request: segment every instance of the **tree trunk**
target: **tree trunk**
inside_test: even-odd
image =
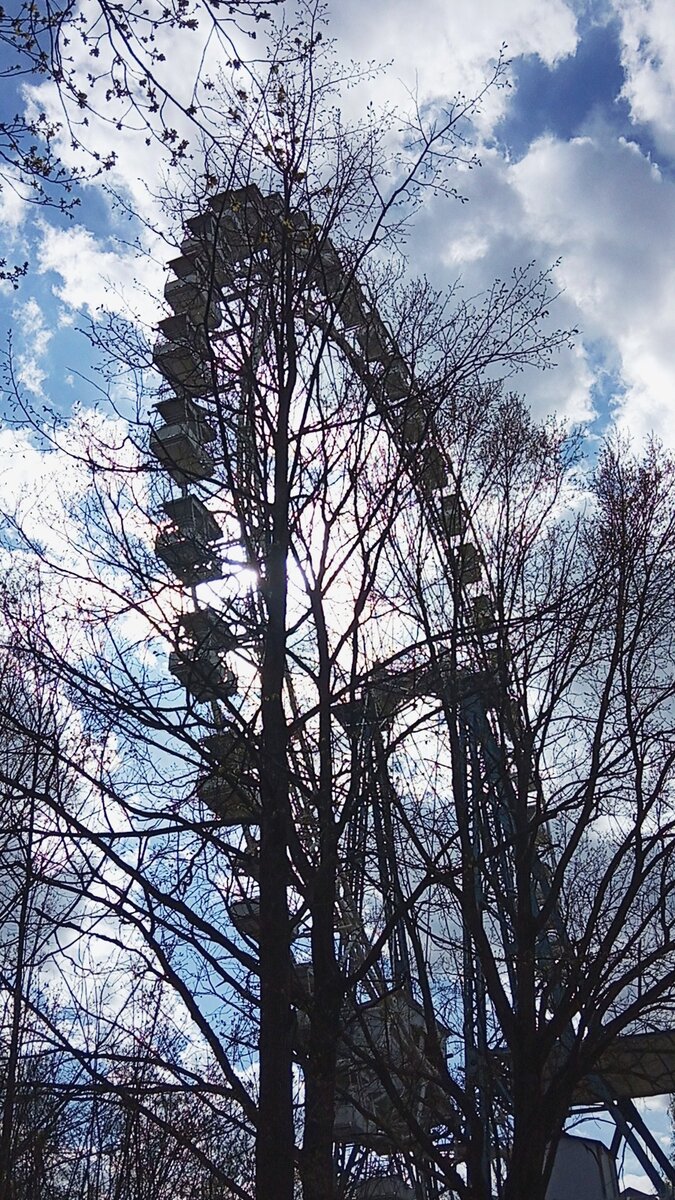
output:
[[[279,647],[270,629],[263,673],[263,719],[264,749],[261,772],[260,929],[260,1021],[259,1046],[260,1091],[256,1162],[256,1200],[293,1200],[294,1140],[292,1093],[292,1025],[290,1001],[290,927],[287,898],[287,836],[289,816],[288,784],[285,760],[286,727],[281,698],[280,659],[283,664],[283,643]]]
[[[287,762],[287,731],[282,694],[285,673],[288,530],[287,440],[288,408],[282,402],[276,443],[274,524],[272,542],[267,559],[265,584],[268,622],[261,676],[263,739],[260,776],[262,806],[260,864],[260,1012],[259,1051],[260,1088],[256,1159],[256,1200],[292,1200],[294,1189],[295,1137],[293,1119],[290,925],[287,893],[290,810]]]
[[[30,803],[27,841],[25,846],[26,864],[26,873],[23,883],[17,925],[17,952],[14,982],[11,1000],[11,1022],[0,1135],[0,1200],[11,1200],[14,1190],[12,1155],[17,1078],[20,1058],[24,979],[28,936],[28,922],[31,898],[34,813],[34,802],[31,797]]]
[[[551,1113],[544,1111],[540,1072],[534,1068],[529,1071],[524,1063],[520,1068],[514,1068],[514,1093],[513,1100],[514,1122],[513,1141],[508,1174],[504,1191],[504,1200],[545,1200],[546,1182],[544,1171],[547,1145],[550,1139]]]
[[[333,1137],[337,1043],[342,991],[334,951],[334,912],[335,870],[334,855],[321,863],[314,892],[312,941],[314,972],[314,992],[310,1030],[309,1061],[305,1076],[305,1116],[302,1163],[303,1200],[330,1200],[335,1194],[335,1181],[333,1151]]]

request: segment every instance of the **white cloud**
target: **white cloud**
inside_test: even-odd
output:
[[[633,118],[650,126],[657,145],[671,155],[675,153],[675,28],[672,0],[614,0],[615,9],[620,20],[622,47],[622,63],[627,76],[622,94],[629,102]]]
[[[668,1094],[656,1096],[636,1099],[635,1103],[640,1112],[644,1114],[653,1113],[658,1113],[667,1115],[669,1111],[671,1098]]]
[[[422,212],[410,244],[411,269],[416,273],[425,273],[439,286],[458,280],[457,298],[479,297],[498,278],[508,282],[514,269],[535,260],[534,272],[548,268],[561,252],[556,241],[542,238],[536,222],[530,220],[515,181],[513,167],[494,150],[486,149],[482,154],[483,168],[467,175],[465,190],[469,202],[463,205],[440,198],[429,203]],[[572,422],[584,422],[593,416],[591,392],[593,378],[588,354],[580,338],[572,350],[564,350],[556,358],[556,369],[545,373],[530,367],[514,379],[513,386],[524,394],[538,417],[554,411]],[[551,307],[548,328],[572,328],[580,324],[580,312],[572,297],[563,294]],[[560,288],[560,280],[556,278],[553,285]]]
[[[152,613],[152,625],[144,618],[142,605],[130,611],[125,596],[128,578],[124,547],[137,541],[149,549],[154,537],[154,526],[144,515],[149,506],[147,474],[137,470],[140,460],[123,421],[106,417],[96,411],[81,409],[62,428],[46,430],[43,444],[38,444],[28,431],[0,428],[0,506],[9,529],[16,530],[12,546],[0,549],[0,558],[7,564],[20,557],[25,575],[39,571],[55,637],[68,639],[74,654],[89,647],[89,636],[105,636],[99,614],[108,612],[112,622],[118,614],[127,635],[136,639],[135,657],[146,666],[154,661],[146,642],[169,604],[148,598],[146,609]],[[103,496],[107,497],[106,522],[88,524],[89,504]],[[94,625],[83,620],[84,614],[98,614]]]
[[[15,323],[15,328],[19,330],[24,340],[29,341],[36,357],[42,357],[45,353],[54,332],[48,326],[40,306],[35,298],[32,297],[25,302],[14,306],[13,315]]]
[[[23,196],[19,187],[15,186],[11,169],[5,166],[0,181],[0,231],[2,235],[2,245],[0,249],[0,258],[4,260],[9,271],[16,267],[20,268],[29,257],[24,235],[24,225],[30,206]],[[13,283],[0,279],[0,295],[12,296],[14,292]]]
[[[565,143],[546,137],[535,143],[521,162],[509,169],[510,181],[522,205],[524,231],[563,260],[557,274],[569,300],[576,306],[583,335],[613,347],[615,366],[625,390],[617,415],[618,422],[640,437],[651,428],[672,443],[672,395],[675,384],[675,343],[671,334],[675,321],[675,295],[672,283],[672,263],[675,258],[675,187],[635,146],[624,141],[602,143],[595,139],[581,138]]]
[[[406,111],[413,95],[420,104],[438,110],[460,93],[470,97],[482,88],[504,43],[511,58],[524,54],[538,55],[549,67],[575,51],[578,40],[574,0],[508,0],[424,0],[423,10],[418,0],[336,0],[330,6],[329,34],[337,39],[341,61],[393,63],[390,69],[343,93],[340,102],[347,115],[362,122],[367,103],[400,105]],[[136,115],[130,121],[127,100],[116,110],[105,90],[106,53],[96,64],[102,81],[90,92],[91,61],[84,47],[75,42],[71,48],[71,67],[80,71],[84,90],[93,97],[93,110],[84,129],[79,111],[72,114],[79,137],[87,146],[87,156],[74,146],[64,127],[57,147],[67,167],[91,169],[91,154],[98,163],[117,155],[115,164],[103,173],[103,180],[127,199],[133,211],[155,220],[157,213],[155,183],[167,175],[167,148],[157,140],[146,144],[146,131]],[[152,73],[168,91],[190,105],[196,78],[215,77],[223,62],[231,58],[232,45],[221,46],[210,23],[207,29],[184,33],[179,39],[170,30],[159,30],[153,50],[163,50],[167,62],[154,61]],[[53,84],[45,83],[24,88],[29,114],[43,109],[55,123],[64,121],[60,99]],[[504,112],[511,92],[493,90],[485,97],[474,122],[484,137]],[[178,139],[188,138],[193,150],[199,139],[195,126],[169,101],[161,114]],[[216,129],[222,119],[211,95],[199,119],[208,126],[211,110]],[[249,58],[255,45],[240,37],[241,58]],[[266,37],[265,25],[258,27],[258,58]],[[180,187],[179,172],[173,169],[168,182]],[[140,90],[135,96],[142,110],[147,101]],[[228,24],[227,35],[237,37],[233,26]]]
[[[82,494],[83,488],[74,464],[68,457],[57,452],[43,453],[35,446],[28,432],[1,429],[0,434],[0,506],[11,521],[19,515],[27,537],[62,553],[65,537],[64,528],[67,519],[62,487],[71,498]]]
[[[53,334],[36,299],[32,297],[25,302],[15,304],[12,313],[14,334],[19,347],[16,360],[16,371],[18,382],[35,395],[43,396],[43,384],[47,374],[43,361]]]
[[[576,20],[572,5],[562,0],[550,0],[545,5],[539,0],[460,0],[426,0],[422,7],[417,0],[376,0],[364,6],[361,0],[342,0],[333,6],[331,31],[338,36],[342,53],[358,60],[371,57],[382,63],[392,60],[392,70],[369,87],[379,102],[390,98],[400,103],[406,90],[417,93],[422,104],[451,98],[458,90],[472,96],[488,75],[490,61],[496,59],[502,44],[506,42],[509,59],[524,54],[537,54],[548,66],[573,53],[577,44]],[[487,98],[478,125],[484,134],[502,114],[510,93],[501,91]]]
[[[654,1196],[653,1190],[646,1190],[652,1188],[650,1181],[645,1174],[640,1174],[623,1171],[621,1177],[621,1183],[624,1188],[633,1188],[642,1194],[648,1196]]]
[[[16,233],[23,223],[30,207],[18,188],[13,186],[11,172],[5,171],[5,177],[0,190],[0,225],[5,233]]]
[[[493,275],[507,279],[514,265],[536,259],[543,267],[561,258],[554,277],[563,294],[552,308],[551,317],[556,326],[575,326],[580,330],[576,352],[564,355],[557,371],[539,377],[530,373],[521,381],[537,411],[553,408],[576,420],[592,416],[595,384],[603,393],[614,378],[616,382],[614,417],[638,438],[653,429],[672,445],[675,437],[672,420],[672,396],[675,389],[675,288],[672,281],[675,256],[675,184],[634,145],[599,128],[595,135],[564,142],[548,135],[534,142],[520,161],[511,164],[492,149],[483,152],[483,169],[466,177],[467,204],[461,206],[439,201],[429,206],[421,221],[413,251],[414,270],[425,270],[440,280],[439,257],[445,276],[461,274],[465,295],[487,287]]]
[[[635,148],[596,128],[592,136],[566,144],[547,137],[532,145],[521,163],[508,163],[493,149],[482,149],[483,170],[462,175],[460,183],[472,202],[463,208],[434,202],[425,206],[414,239],[414,271],[427,270],[440,283],[461,274],[468,293],[487,285],[496,274],[506,278],[514,265],[536,257],[543,266],[563,255],[557,279],[567,292],[552,315],[557,325],[579,325],[584,340],[553,374],[524,380],[537,411],[554,406],[576,420],[593,414],[591,393],[597,353],[588,343],[602,346],[606,359],[601,368],[618,379],[621,396],[617,417],[639,434],[652,425],[670,437],[667,408],[675,370],[671,331],[673,316],[671,273],[675,204],[674,186]],[[331,32],[336,34],[341,57],[393,59],[392,71],[363,87],[376,101],[399,100],[415,89],[421,102],[437,105],[463,87],[469,94],[479,83],[503,40],[510,55],[535,54],[551,67],[577,47],[576,5],[569,0],[512,0],[507,6],[500,0],[425,0],[423,20],[415,0],[374,0],[366,7],[358,0],[343,0],[333,5]],[[76,308],[94,315],[100,306],[126,313],[134,279],[141,278],[156,295],[162,288],[162,268],[78,225],[52,231],[42,222],[38,269],[58,275],[55,292],[64,305],[62,321]],[[667,18],[671,0],[608,0],[609,11],[620,15],[629,96],[635,116],[658,123],[663,135],[675,124],[675,27]],[[145,182],[159,170],[158,148],[146,149],[141,137],[122,137],[114,181],[145,214],[155,210]],[[194,68],[197,39],[190,39],[170,56],[171,71],[185,80]],[[90,134],[100,149],[113,146],[114,128],[92,119]],[[501,92],[488,103],[480,129],[488,130],[509,99]],[[132,299],[148,324],[157,321],[157,303],[136,293]],[[363,88],[345,96],[351,110],[362,115]],[[40,87],[40,102],[49,95]]]
[[[52,272],[61,278],[61,282],[53,287],[54,293],[69,309],[85,310],[94,318],[101,309],[128,315],[132,308],[141,318],[153,323],[158,319],[157,303],[150,290],[159,291],[162,270],[149,255],[141,255],[131,250],[113,248],[114,244],[97,238],[82,225],[72,225],[62,229],[53,227],[42,221],[40,225],[41,240],[37,250],[38,271],[42,273]]]
[[[48,375],[47,370],[40,364],[36,358],[30,355],[20,355],[17,361],[17,381],[29,392],[38,397],[43,397],[45,393],[43,385]]]
[[[66,167],[83,172],[88,182],[81,187],[84,204],[89,191],[108,204],[112,228],[124,228],[129,211],[153,222],[158,218],[157,192],[168,175],[170,186],[180,189],[180,171],[170,163],[170,156],[185,139],[198,160],[203,133],[212,118],[217,127],[223,126],[220,107],[209,91],[197,125],[185,114],[204,80],[216,78],[222,66],[235,52],[235,40],[242,40],[241,55],[260,57],[261,46],[237,35],[237,24],[226,17],[219,23],[216,14],[206,16],[201,26],[177,29],[174,23],[162,19],[166,14],[162,0],[149,0],[143,11],[149,27],[157,17],[146,58],[142,38],[138,36],[125,60],[124,94],[116,100],[110,77],[118,80],[119,68],[106,37],[97,38],[96,80],[93,79],[90,47],[85,37],[72,38],[68,46],[68,72],[88,99],[87,120],[70,93],[48,81],[24,86],[23,93],[29,120],[42,111],[60,132],[54,137],[54,147]],[[155,83],[151,100],[147,88],[147,79],[138,86],[146,71]],[[122,211],[110,202],[110,193],[123,199]],[[88,22],[87,4],[81,4],[82,20]],[[256,36],[263,42],[265,25],[258,26]]]

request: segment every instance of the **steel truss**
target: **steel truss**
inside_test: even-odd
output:
[[[250,480],[250,488],[238,487],[250,558],[261,552],[254,530],[263,534],[254,498],[261,488],[252,440],[255,375],[274,321],[264,287],[283,249],[288,253],[288,219],[281,196],[265,196],[253,185],[216,196],[188,225],[180,256],[172,261],[164,295],[174,314],[162,321],[153,360],[168,388],[157,407],[162,422],[151,433],[150,450],[181,493],[163,506],[169,523],[159,532],[155,551],[192,598],[193,610],[182,619],[168,666],[209,718],[198,794],[223,824],[242,831],[244,846],[238,852],[242,873],[255,880],[257,807],[254,767],[223,706],[236,692],[237,682],[226,660],[237,641],[222,615],[198,605],[196,586],[223,576],[222,530],[208,507],[209,487],[220,471],[227,486],[233,483],[227,463],[220,467],[211,446],[220,438],[239,480]],[[357,699],[335,706],[335,714],[361,759],[363,793],[345,832],[346,855],[339,884],[338,927],[344,970],[356,974],[370,951],[363,918],[373,862],[387,932],[384,962],[372,964],[360,982],[378,1022],[405,1020],[392,1005],[406,1003],[407,1037],[413,1037],[419,996],[417,963],[424,952],[401,885],[396,839],[398,797],[390,773],[382,726],[413,701],[425,696],[452,708],[462,749],[453,801],[469,863],[474,909],[484,910],[485,864],[494,872],[508,908],[514,894],[514,870],[509,851],[515,831],[515,790],[509,774],[508,749],[494,736],[493,706],[510,704],[506,666],[447,668],[441,657],[423,668],[393,668],[365,680]],[[478,588],[483,571],[482,552],[468,541],[464,501],[425,436],[434,416],[419,397],[412,372],[387,327],[330,241],[314,229],[303,212],[290,213],[295,264],[305,272],[307,301],[302,317],[335,343],[367,385],[415,486],[429,525],[448,550],[454,599],[484,651],[490,640],[490,604]],[[480,1129],[481,1152],[471,1160],[469,1183],[499,1192],[499,1113],[509,1113],[508,1074],[496,1075],[488,1025],[487,989],[474,932],[466,924],[462,932],[462,989],[465,1086],[472,1099],[479,1127],[451,1130],[457,1146]],[[362,1192],[362,1200],[411,1197],[434,1200],[441,1194],[432,1165],[423,1156],[388,1145],[364,1095],[350,1095],[342,1086],[340,1107],[351,1106],[335,1145],[342,1186],[363,1170],[374,1149],[389,1156],[389,1175]],[[675,1171],[629,1097],[620,1096],[601,1077],[587,1081],[593,1098],[615,1121],[614,1151],[625,1138],[658,1191],[666,1180],[675,1185]],[[243,370],[224,369],[218,330],[223,306],[241,305],[241,321],[252,348]],[[543,826],[532,881],[532,913],[539,916],[548,902],[553,855]],[[554,905],[538,948],[542,971],[569,942],[562,914]],[[230,911],[235,928],[249,940],[257,937],[257,905],[253,892]],[[216,397],[231,392],[232,419],[226,429]],[[375,1019],[364,1018],[360,1017],[366,1040],[378,1041]],[[312,838],[312,816],[307,812],[303,836]],[[509,943],[508,923],[502,910],[504,947]],[[506,955],[505,967],[513,985],[513,962]],[[354,1054],[361,1034],[353,1030]],[[260,297],[256,309],[245,298]]]

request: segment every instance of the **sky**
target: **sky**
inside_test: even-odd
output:
[[[591,440],[616,427],[638,442],[653,433],[675,449],[675,24],[672,0],[367,0],[331,0],[330,27],[343,59],[375,59],[387,69],[343,98],[352,115],[368,102],[408,105],[413,94],[422,105],[443,107],[460,90],[470,95],[480,87],[503,43],[509,60],[509,87],[489,95],[476,121],[475,138],[482,168],[460,176],[464,204],[430,196],[420,211],[408,246],[411,273],[425,274],[439,285],[458,284],[469,297],[527,261],[553,267],[558,299],[554,323],[578,329],[574,347],[561,355],[555,370],[540,375],[527,371],[518,383],[538,415],[553,412],[587,427]],[[17,291],[0,284],[0,338],[4,346],[11,330],[15,377],[38,413],[49,403],[64,413],[95,402],[99,387],[96,351],[80,332],[105,309],[128,316],[129,306],[148,330],[156,319],[167,252],[157,241],[152,255],[140,254],[134,244],[138,230],[124,206],[114,206],[95,180],[82,189],[72,219],[22,202],[7,181],[0,195],[0,257],[31,264]],[[123,198],[147,218],[155,214],[147,180],[162,166],[155,150],[127,138],[111,180]],[[26,482],[26,454],[11,427],[11,407],[5,407],[6,428],[0,427],[0,504],[7,504],[19,478]],[[54,102],[41,84],[26,78],[3,88],[5,117],[23,106]],[[180,48],[188,63],[173,58],[167,68],[173,80],[187,79],[197,53],[186,37]],[[651,1120],[667,1145],[669,1138],[663,1102],[653,1102]],[[625,1182],[645,1185],[639,1171],[628,1164]],[[91,136],[104,144],[112,134],[93,126]],[[124,405],[125,385],[120,380],[119,400]]]
[[[342,57],[386,63],[385,72],[343,98],[353,114],[368,101],[409,105],[413,93],[423,105],[442,106],[460,89],[469,94],[479,88],[503,43],[509,60],[509,87],[488,96],[474,130],[482,169],[460,176],[464,204],[430,197],[420,212],[409,245],[411,273],[425,273],[437,284],[459,283],[465,295],[473,295],[524,262],[552,265],[560,297],[555,308],[555,323],[579,330],[573,349],[562,355],[554,372],[527,375],[518,383],[537,413],[556,412],[598,434],[614,423],[639,441],[653,432],[669,444],[675,443],[675,426],[670,417],[675,371],[675,288],[675,28],[670,0],[461,0],[339,0],[329,5],[330,28]],[[152,326],[166,252],[160,245],[154,258],[137,255],[132,244],[135,232],[124,209],[114,208],[95,182],[80,192],[81,204],[71,219],[22,203],[7,184],[0,196],[0,238],[9,261],[31,260],[31,269],[18,291],[0,290],[0,337],[11,327],[18,379],[36,401],[46,396],[67,410],[73,402],[86,401],[95,383],[95,361],[76,331],[103,306],[122,312],[129,303]],[[146,217],[153,211],[147,176],[163,167],[155,152],[127,136],[121,144],[119,166],[108,179]],[[4,86],[6,107],[50,102],[45,86],[33,91],[25,78],[20,87]],[[110,129],[93,130],[102,147],[110,143]]]
[[[579,330],[573,349],[562,355],[554,372],[527,375],[518,383],[538,413],[554,411],[599,433],[614,423],[639,440],[652,432],[672,445],[675,432],[670,416],[675,370],[675,292],[672,282],[675,242],[675,31],[670,0],[553,0],[545,5],[539,0],[387,0],[332,0],[330,28],[343,58],[372,59],[388,64],[384,72],[343,99],[352,113],[367,102],[409,104],[412,92],[422,104],[442,106],[460,89],[469,94],[480,86],[503,43],[509,60],[509,87],[487,96],[474,133],[482,167],[459,178],[465,204],[430,197],[420,212],[409,245],[411,273],[425,273],[437,284],[459,283],[465,295],[473,295],[524,262],[554,265],[555,285],[562,292],[554,312],[556,323]],[[0,337],[11,326],[19,381],[37,401],[44,395],[64,408],[87,397],[95,363],[76,331],[103,306],[122,312],[128,303],[152,325],[166,250],[146,259],[133,249],[134,231],[125,211],[113,206],[94,182],[80,192],[81,204],[70,220],[23,203],[7,184],[0,196],[0,235],[9,261],[31,260],[30,272],[18,291],[0,291]],[[108,179],[147,217],[153,207],[146,184],[151,167],[163,168],[155,153],[126,137],[117,168]],[[44,102],[47,90],[5,86],[6,105]],[[100,130],[100,145],[110,143],[110,129]]]

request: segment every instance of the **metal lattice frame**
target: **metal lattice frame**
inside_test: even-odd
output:
[[[255,185],[213,198],[205,211],[188,223],[189,231],[164,292],[175,314],[162,322],[153,360],[169,386],[158,407],[164,423],[151,434],[150,450],[182,492],[164,507],[173,524],[158,536],[156,551],[192,597],[195,619],[182,627],[183,641],[172,655],[171,670],[198,702],[210,705],[211,729],[228,734],[221,702],[233,693],[237,682],[224,664],[227,637],[200,619],[195,587],[223,573],[218,545],[222,530],[195,492],[212,480],[217,468],[209,447],[219,434],[227,449],[225,430],[215,430],[207,403],[219,384],[218,307],[238,299],[237,278],[246,290],[263,260],[275,256],[275,228],[284,206],[280,196],[263,197]],[[364,981],[374,999],[397,986],[411,996],[417,947],[405,911],[397,864],[392,800],[396,799],[380,729],[378,694],[384,686],[395,691],[394,712],[403,709],[414,692],[458,705],[464,762],[461,787],[455,797],[457,816],[476,865],[494,852],[497,831],[512,835],[514,797],[503,747],[497,743],[490,721],[490,671],[469,668],[464,674],[461,696],[449,697],[441,663],[421,671],[391,670],[386,676],[366,681],[356,703],[335,710],[363,762],[364,797],[345,833],[349,865],[340,878],[338,909],[344,965],[355,970],[369,948],[363,925],[366,851],[374,844],[388,932],[389,981],[374,967]],[[338,345],[357,374],[368,384],[375,364],[384,369],[374,394],[379,411],[417,490],[429,525],[450,551],[453,592],[473,634],[480,616],[489,630],[489,601],[475,592],[483,567],[481,551],[465,540],[464,502],[423,437],[433,417],[418,398],[412,373],[389,331],[328,239],[318,239],[304,213],[292,216],[297,252],[307,266],[308,294],[305,317]],[[499,1085],[490,1077],[485,982],[471,932],[463,931],[464,1070],[482,1128],[481,1181],[488,1186],[494,1169],[494,1104],[508,1105],[508,1095],[493,1095]],[[657,1189],[663,1176],[675,1183],[675,1170],[629,1100],[619,1098],[604,1080],[593,1076],[588,1086],[616,1123],[617,1139],[626,1138]],[[231,796],[224,823],[244,828],[250,875],[256,846],[249,829],[256,817],[253,785],[235,786],[234,779],[246,778],[245,766],[232,748],[232,762],[219,770],[219,788],[229,779]],[[235,382],[240,416],[234,448],[238,478],[254,478],[256,467],[247,412],[255,402],[253,377]],[[425,1165],[392,1156],[393,1171],[405,1175],[420,1200],[431,1200],[438,1192]],[[533,913],[547,902],[552,852],[543,838],[532,881]],[[273,318],[263,304],[249,317],[252,350],[249,369],[254,376]],[[538,947],[543,966],[559,944],[569,944],[562,915],[556,909]],[[336,1147],[340,1166],[346,1175],[368,1150],[344,1140]],[[255,902],[231,915],[244,936],[255,934]],[[496,865],[506,898],[514,887],[505,849]],[[250,530],[256,525],[254,487],[240,499]],[[330,301],[340,323],[310,302],[312,287]],[[483,882],[477,865],[473,884],[476,907],[481,909]],[[312,820],[308,812],[304,835],[312,839]]]

